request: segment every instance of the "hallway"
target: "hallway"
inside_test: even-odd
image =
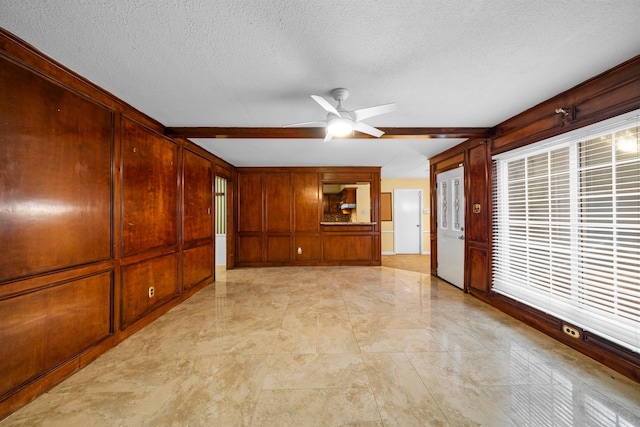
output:
[[[217,281],[137,333],[64,382],[1,422],[0,426],[336,426],[347,425],[370,426],[475,425],[498,426],[627,426],[640,425],[640,385],[627,379],[428,274],[384,267],[296,267],[231,270],[219,272]]]

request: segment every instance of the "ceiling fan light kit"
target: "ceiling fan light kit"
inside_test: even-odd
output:
[[[322,97],[317,95],[311,95],[311,98],[315,100],[327,113],[326,122],[305,122],[286,125],[283,127],[289,127],[302,126],[310,124],[325,124],[326,132],[324,142],[328,142],[335,136],[347,136],[355,130],[376,137],[380,137],[384,132],[360,121],[367,118],[395,111],[397,107],[395,103],[386,104],[352,111],[346,110],[341,103],[349,97],[349,90],[342,88],[337,88],[331,91],[332,97],[338,102],[338,106],[334,107]]]
[[[339,117],[333,117],[327,121],[326,132],[331,135],[339,137],[348,135],[353,132],[353,121]]]

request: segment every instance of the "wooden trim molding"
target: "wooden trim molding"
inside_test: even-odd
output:
[[[241,139],[309,139],[324,138],[326,130],[322,127],[306,127],[294,128],[272,127],[168,127],[164,133],[168,136],[174,138],[180,137],[185,138],[218,138]],[[456,127],[452,128],[440,127],[378,127],[385,134],[380,137],[387,139],[416,138],[466,138],[489,137],[492,132],[492,128],[474,127]],[[374,137],[356,131],[350,138],[364,139]]]
[[[640,382],[640,355],[635,353],[605,339],[576,327],[572,324],[573,328],[580,330],[580,338],[573,338],[564,333],[562,329],[564,322],[560,319],[502,295],[494,293],[491,296],[491,304],[503,312],[521,321],[572,348],[611,368],[635,381]]]

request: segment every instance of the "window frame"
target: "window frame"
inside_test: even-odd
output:
[[[591,264],[584,262],[585,254],[590,254],[593,263],[592,249],[580,243],[589,232],[605,234],[611,229],[613,242],[618,234],[630,230],[631,236],[640,236],[640,214],[637,226],[631,216],[631,225],[616,227],[618,220],[612,220],[613,225],[589,226],[584,220],[587,211],[582,192],[584,181],[580,177],[588,167],[580,164],[582,153],[579,148],[600,137],[635,128],[636,143],[639,144],[640,109],[632,112],[542,141],[493,156],[493,233],[492,290],[612,341],[636,353],[640,353],[640,266],[634,282],[631,278],[631,287],[625,289],[624,297],[631,301],[630,317],[608,313],[608,309],[593,308],[600,300],[609,302],[603,294],[619,294],[621,285],[618,279],[617,248],[613,246],[612,254],[614,278],[611,289],[600,288],[600,294],[595,293],[600,269],[606,270],[609,266],[589,268]],[[551,240],[552,227],[561,228],[562,222],[552,220],[552,173],[550,155],[567,149],[569,190],[568,228],[559,239],[560,243]],[[509,179],[509,166],[523,160],[524,221],[518,222],[515,208],[510,208],[510,184],[517,185],[517,179]],[[530,203],[539,199],[530,198],[527,192],[531,190],[544,194],[546,188],[548,199],[548,221],[529,219],[531,212]],[[529,160],[544,154],[548,157],[546,175],[538,175],[547,179],[547,184],[530,185],[539,176],[528,175]],[[637,148],[635,159],[616,161],[615,154],[617,149],[612,138],[612,218],[617,218],[615,184],[616,164],[640,164],[640,154]],[[562,271],[558,259],[567,260],[566,277],[553,279],[553,270]],[[632,242],[630,259],[640,265],[640,244],[634,248]],[[638,188],[630,195],[640,197],[640,183],[633,182]],[[561,290],[554,282],[562,282],[567,289]],[[587,307],[586,296],[591,291],[590,300],[591,307]],[[531,243],[531,235],[537,239],[538,248]],[[549,260],[548,271],[544,271],[546,256]],[[554,260],[553,251],[564,254]],[[550,228],[546,231],[547,242],[542,228],[546,225]],[[597,236],[587,243],[598,242]],[[606,254],[601,255],[608,262]],[[525,253],[517,253],[521,248]]]

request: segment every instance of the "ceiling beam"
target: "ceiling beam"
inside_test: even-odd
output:
[[[272,127],[168,127],[165,131],[166,135],[170,137],[199,138],[264,139],[304,139],[325,138],[325,127],[306,127],[294,128]],[[377,127],[386,134],[381,137],[390,139],[401,138],[480,138],[489,137],[492,133],[492,128],[472,127]],[[358,132],[348,138],[373,138],[372,136]]]

